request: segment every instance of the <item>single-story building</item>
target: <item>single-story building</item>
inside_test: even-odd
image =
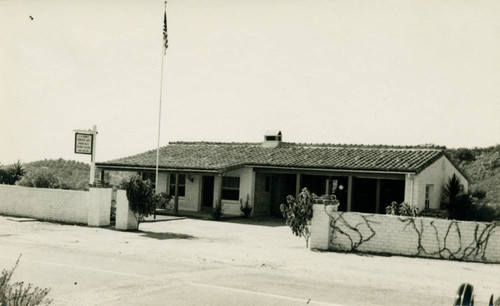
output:
[[[279,215],[279,205],[285,201],[287,195],[297,195],[304,186],[318,195],[334,193],[340,201],[339,210],[372,213],[385,213],[385,207],[394,201],[407,203],[418,206],[420,210],[439,208],[443,184],[455,173],[467,191],[469,179],[445,156],[443,147],[429,146],[408,147],[319,144],[303,144],[283,142],[281,132],[267,132],[262,143],[175,142],[160,148],[157,192],[166,192],[173,196],[180,210],[191,211],[207,211],[220,202],[226,215],[240,215],[240,203],[247,203],[253,207],[252,215]],[[128,171],[141,174],[155,183],[156,149],[139,154],[110,161],[95,163],[103,179],[109,178],[109,172]]]

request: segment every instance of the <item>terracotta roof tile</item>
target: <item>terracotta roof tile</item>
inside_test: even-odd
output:
[[[246,165],[253,166],[267,166],[293,168],[309,168],[347,170],[362,170],[398,172],[414,172],[418,173],[442,156],[444,152],[443,148],[435,147],[391,147],[340,145],[322,145],[283,143],[277,148],[263,148],[260,143],[240,143],[176,142],[160,148],[159,168],[224,171],[228,169]],[[101,168],[116,167],[150,168],[156,166],[156,149],[136,155],[96,164]]]

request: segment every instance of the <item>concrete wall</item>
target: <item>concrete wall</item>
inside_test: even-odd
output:
[[[92,188],[88,191],[79,191],[55,189],[37,188],[6,185],[0,185],[0,214],[13,216],[26,217],[50,221],[80,224],[87,224],[90,226],[110,226],[110,219],[112,192],[112,188]]]
[[[425,207],[425,197],[426,185],[433,185],[433,193],[431,198],[430,207],[432,209],[438,209],[440,206],[441,196],[443,187],[454,173],[457,175],[464,186],[466,192],[468,189],[468,184],[465,178],[453,165],[445,156],[443,156],[417,175],[406,177],[405,186],[405,202],[416,206],[422,211]]]
[[[15,216],[26,217],[45,220],[72,223],[87,224],[90,193],[85,191],[75,191],[56,189],[35,188],[5,185],[0,185],[0,214]]]
[[[331,206],[314,205],[311,226],[311,236],[310,247],[314,249],[367,252],[368,253],[386,253],[400,255],[495,263],[500,263],[500,224],[427,218],[416,218],[386,215],[356,213],[352,212],[331,212]]]

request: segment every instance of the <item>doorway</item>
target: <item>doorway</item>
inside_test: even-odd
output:
[[[214,190],[214,176],[202,176],[202,181],[201,202],[201,210],[204,211],[211,210],[213,206]]]
[[[369,213],[376,213],[376,203],[377,183],[377,179],[359,178],[353,178],[352,195],[352,211],[358,212]]]

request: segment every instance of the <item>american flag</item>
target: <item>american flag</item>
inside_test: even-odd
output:
[[[164,52],[165,54],[168,47],[168,40],[167,25],[166,10],[164,13],[164,23],[163,32],[164,48]]]

